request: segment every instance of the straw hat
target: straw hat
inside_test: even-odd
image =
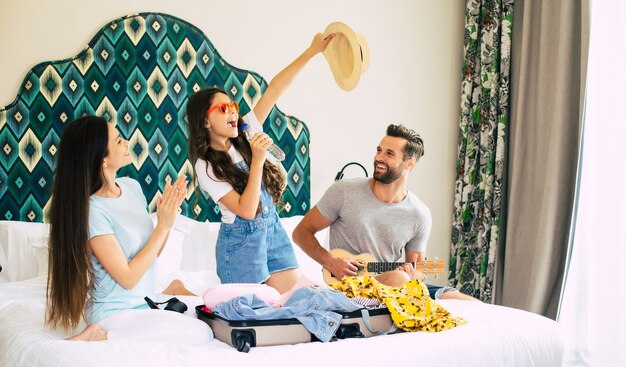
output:
[[[336,33],[336,35],[330,42],[323,53],[328,62],[336,82],[342,90],[349,91],[355,88],[359,81],[360,77],[367,69],[369,65],[370,59],[369,49],[367,41],[362,35],[355,32],[348,26],[341,22],[333,22],[326,27],[324,34]]]

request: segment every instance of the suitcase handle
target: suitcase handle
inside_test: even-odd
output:
[[[363,308],[362,310],[361,308],[361,313],[365,327],[371,332],[376,335],[382,335],[392,333],[398,330],[397,326],[393,323],[389,330],[374,330],[371,324],[369,312],[369,310],[365,308]]]

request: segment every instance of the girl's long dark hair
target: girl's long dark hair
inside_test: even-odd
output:
[[[232,159],[227,152],[214,150],[210,146],[210,131],[205,127],[206,121],[206,111],[212,104],[214,97],[217,93],[228,94],[220,88],[210,87],[199,90],[191,96],[186,107],[189,131],[189,143],[190,159],[193,165],[198,158],[208,161],[211,165],[216,178],[231,184],[235,191],[241,194],[247,183],[248,173],[234,166]],[[285,180],[277,166],[265,160],[262,179],[267,190],[272,197],[274,204],[281,205],[281,197],[285,187]],[[241,129],[243,122],[240,115],[237,126],[239,133],[237,138],[231,138],[232,143],[237,151],[241,154],[248,166],[251,164],[252,154],[250,145]]]
[[[93,280],[88,243],[89,227],[89,197],[103,186],[103,180],[101,171],[103,160],[108,154],[108,126],[104,117],[86,116],[78,119],[65,128],[59,146],[49,215],[50,227],[46,323],[53,329],[60,327],[66,330],[74,329],[84,316],[85,304],[93,289]]]

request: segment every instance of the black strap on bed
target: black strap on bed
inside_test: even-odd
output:
[[[171,298],[168,300],[163,302],[157,303],[153,301],[147,296],[143,298],[146,301],[150,308],[155,309],[161,309],[157,305],[167,304],[163,309],[177,312],[184,313],[188,308],[186,304],[179,300],[175,297]]]

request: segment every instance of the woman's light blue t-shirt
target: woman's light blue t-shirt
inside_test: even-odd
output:
[[[114,234],[128,261],[132,259],[143,247],[147,242],[154,229],[152,221],[147,211],[147,203],[138,182],[128,177],[115,179],[121,190],[121,195],[117,198],[105,198],[94,195],[90,196],[89,211],[89,239],[99,235]],[[116,282],[103,267],[96,257],[92,253],[91,260],[94,277],[94,290],[92,298],[87,302],[86,316],[89,323],[96,323],[103,320],[117,311],[128,309],[143,309],[148,307],[144,299],[145,295],[151,297],[158,293],[157,289],[155,264],[154,262],[133,289],[126,289]]]

